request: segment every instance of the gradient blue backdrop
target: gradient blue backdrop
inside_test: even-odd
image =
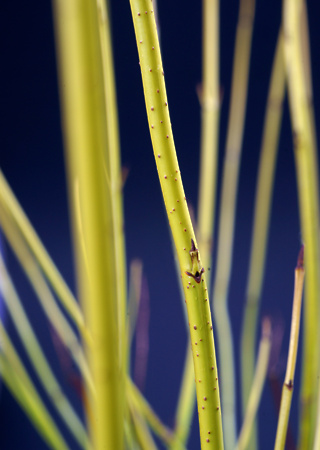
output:
[[[38,2],[1,2],[0,27],[1,39],[1,138],[0,165],[17,196],[64,277],[74,291],[74,275],[69,228],[53,32],[50,1]],[[113,34],[123,165],[130,170],[124,189],[125,223],[128,262],[137,257],[142,258],[150,292],[150,346],[145,394],[160,416],[168,425],[172,426],[185,354],[186,331],[175,271],[167,221],[156,172],[147,124],[138,58],[128,1],[111,1]],[[187,199],[196,209],[199,152],[200,110],[195,88],[201,81],[201,4],[190,0],[158,1],[163,59],[172,124]],[[279,1],[258,2],[254,29],[248,105],[240,178],[233,266],[229,303],[234,332],[234,345],[238,352],[249,255],[255,184],[269,77],[281,14]],[[282,384],[288,343],[293,285],[293,272],[301,241],[298,214],[290,124],[287,103],[284,115],[276,177],[266,275],[263,293],[262,314],[268,314],[276,321],[284,324],[284,340],[277,370]],[[0,448],[5,450],[22,448],[42,449],[46,447],[3,385],[0,394]],[[225,141],[238,2],[230,0],[221,4],[221,86],[223,93],[221,121],[219,177]],[[47,322],[12,254],[6,251],[8,266],[14,276],[35,329],[72,401],[80,410],[80,401],[61,368]],[[270,387],[267,382],[259,414],[261,450],[272,448],[276,427],[276,416]],[[317,58],[319,37],[317,14],[320,10],[316,2],[309,2],[314,85],[319,86],[320,76]],[[189,449],[199,449],[197,418],[195,414]],[[297,393],[296,389],[292,415],[293,425],[297,423]],[[16,333],[8,316],[7,323],[9,331],[21,349]],[[319,93],[315,88],[315,112],[319,112]],[[66,431],[71,448],[77,448]],[[56,414],[50,409],[59,424]]]

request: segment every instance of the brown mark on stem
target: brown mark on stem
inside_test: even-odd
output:
[[[288,383],[285,383],[285,385],[289,390],[289,391],[293,390],[293,381],[291,378]]]
[[[196,282],[199,283],[201,282],[202,273],[206,272],[205,271],[205,270],[201,265],[199,257],[199,252],[197,248],[195,246],[193,239],[191,239],[191,249],[189,253],[191,257],[192,267],[192,273],[190,272],[185,272],[186,275],[193,277]]]

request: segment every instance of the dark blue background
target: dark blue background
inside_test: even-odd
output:
[[[51,8],[50,2],[1,2],[1,136],[0,165],[18,198],[64,277],[74,290],[74,274],[68,217]],[[129,5],[128,1],[111,1],[113,34],[123,165],[130,170],[124,189],[125,224],[128,264],[135,257],[142,258],[150,292],[150,349],[145,394],[160,416],[168,425],[172,427],[185,354],[186,332],[174,265],[167,221],[156,172],[146,118],[140,71]],[[195,88],[201,81],[201,2],[161,0],[158,5],[161,30],[161,42],[172,125],[187,199],[196,209],[198,164],[199,158],[200,110]],[[234,256],[229,303],[234,332],[234,344],[238,355],[242,315],[247,277],[255,186],[266,99],[274,50],[281,18],[281,1],[258,2],[254,29],[248,106],[239,186]],[[287,104],[285,104],[276,177],[266,275],[263,293],[262,312],[283,323],[285,331],[278,373],[282,384],[289,335],[294,269],[301,239],[298,215],[290,123]],[[0,399],[0,447],[5,450],[23,447],[41,449],[45,446],[6,389],[2,387]],[[227,125],[234,43],[239,2],[230,0],[221,5],[221,86],[224,92],[221,117],[219,180]],[[7,260],[34,327],[66,389],[77,408],[81,408],[79,398],[63,373],[52,342],[50,330],[24,277],[9,250]],[[266,384],[259,414],[261,449],[272,448],[276,427],[276,417],[270,386]],[[319,86],[320,74],[316,58],[319,35],[316,2],[310,2],[310,22],[314,85]],[[199,448],[197,419],[195,415],[189,448]],[[296,388],[292,416],[293,424],[297,423],[297,393]],[[315,112],[319,112],[319,94],[315,88]],[[17,337],[9,317],[7,323],[11,336]],[[77,448],[70,438],[70,448]],[[24,354],[17,338],[17,346]],[[56,414],[50,409],[59,424]]]

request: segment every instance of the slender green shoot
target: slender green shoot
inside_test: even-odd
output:
[[[162,191],[179,261],[180,271],[188,314],[195,373],[201,441],[201,445],[206,448],[223,448],[219,390],[215,353],[212,329],[211,316],[203,267],[200,258],[183,188],[172,132],[161,57],[152,1],[148,0],[130,0],[138,50],[150,132]]]
[[[220,107],[219,64],[219,2],[215,0],[203,0],[202,5],[202,21],[203,25],[202,48],[202,86],[200,94],[201,116],[201,141],[198,210],[198,220],[197,227],[199,248],[201,252],[204,267],[208,269],[211,264],[212,240],[215,217],[216,189],[217,179],[219,115]],[[186,444],[191,427],[195,402],[194,379],[192,356],[190,349],[190,342],[188,341],[183,375],[175,419],[175,427],[178,441]],[[210,272],[207,271],[207,282],[210,287]]]
[[[126,260],[123,215],[122,180],[120,153],[120,143],[118,127],[118,117],[114,68],[111,35],[109,2],[105,0],[97,0],[98,20],[101,50],[104,88],[104,97],[106,113],[106,128],[108,143],[107,164],[104,166],[110,191],[113,225],[113,236],[112,241],[114,248],[115,279],[117,296],[119,343],[119,359],[122,383],[124,381],[127,363],[127,332],[126,323],[127,319],[126,315],[127,309]],[[126,389],[120,389],[124,393]]]
[[[320,378],[319,376],[318,385],[318,395],[317,410],[316,429],[315,437],[314,441],[313,450],[318,450],[320,447]]]
[[[22,363],[12,344],[10,339],[1,321],[0,322],[0,337],[2,350],[0,353],[0,372],[2,379],[11,393],[25,412],[40,435],[48,445],[51,448],[58,450],[69,449],[58,428],[47,410]]]
[[[129,377],[126,383],[127,392],[131,402],[135,409],[142,415],[149,425],[152,430],[163,442],[169,446],[173,438],[173,434],[171,430],[164,425],[147,401],[133,382]]]
[[[193,357],[189,340],[188,341],[188,345],[186,350],[186,354],[183,375],[175,417],[176,421],[175,426],[174,440],[170,448],[177,450],[181,448],[181,446],[186,446],[188,439],[193,416],[196,399],[194,384],[194,380]]]
[[[314,113],[313,91],[312,82],[311,59],[311,55],[309,37],[308,15],[307,10],[307,6],[306,1],[303,1],[301,15],[301,43],[302,49],[301,49],[303,61],[303,66],[305,83],[306,93],[308,101],[309,120],[312,131],[313,147],[316,150],[317,148],[317,141],[315,120]],[[318,162],[318,156],[316,151],[315,153],[314,157]]]
[[[131,346],[133,337],[135,329],[141,296],[142,276],[142,272],[143,266],[141,260],[136,259],[131,262],[130,266],[129,283],[128,308],[128,318],[127,325],[128,329],[127,333],[128,339],[128,350]],[[129,360],[128,362],[128,369],[129,367]],[[128,354],[129,357],[129,351]]]
[[[282,34],[280,30],[276,48],[273,65],[266,110],[260,159],[256,194],[252,241],[251,246],[250,264],[247,285],[241,344],[242,413],[244,417],[254,375],[257,323],[265,266],[269,224],[276,162],[285,88],[285,73]],[[251,436],[251,448],[256,448],[256,431]]]
[[[136,438],[139,445],[139,449],[144,450],[158,450],[154,440],[152,435],[148,427],[146,420],[139,411],[136,410],[129,400],[128,403],[135,432]]]
[[[320,275],[319,234],[319,190],[316,151],[309,111],[309,102],[303,65],[304,61],[302,53],[301,34],[301,16],[302,1],[285,0],[283,7],[283,16],[284,48],[289,97],[290,110],[293,134],[301,229],[303,241],[305,248],[305,267],[306,273],[304,309],[302,383],[300,398],[301,402],[299,448],[304,449],[310,448],[314,443],[316,414],[319,361],[319,309]]]
[[[93,382],[89,370],[83,350],[75,333],[62,313],[56,303],[56,301],[51,292],[44,277],[37,264],[34,256],[30,251],[19,230],[13,222],[12,224],[12,218],[0,204],[0,222],[3,231],[18,259],[33,288],[48,319],[58,335],[62,342],[69,350],[72,358],[78,367],[82,375],[88,384],[91,392],[94,392]]]
[[[83,338],[90,344],[91,340],[84,322],[83,314],[76,300],[66,284],[35,231],[21,207],[9,186],[3,174],[0,169],[0,203],[10,212],[12,219],[16,224],[35,257],[38,263],[48,279],[57,296],[75,324],[76,324]]]
[[[266,378],[271,346],[271,323],[268,318],[264,318],[262,325],[262,336],[259,348],[256,369],[248,402],[246,413],[239,437],[236,447],[236,450],[242,450],[246,449],[249,442],[253,424],[257,413],[263,389],[264,383]]]
[[[232,257],[236,208],[237,191],[245,117],[251,47],[252,32],[255,8],[255,0],[241,0],[237,29],[232,82],[230,112],[223,172],[221,207],[219,219],[218,249],[216,267],[216,272],[213,293],[213,309],[217,332],[220,358],[222,383],[222,409],[225,443],[227,449],[234,449],[236,441],[236,403],[234,353],[231,328],[227,306]]]
[[[301,308],[304,279],[304,264],[303,257],[304,249],[302,246],[298,259],[297,265],[295,271],[295,280],[292,313],[290,339],[288,356],[286,373],[282,391],[281,401],[278,422],[275,444],[275,450],[283,450],[285,447],[291,404],[293,392],[295,371],[299,337],[300,323]]]
[[[123,341],[119,342],[119,336],[124,336],[125,330],[119,328],[123,318],[119,316],[117,273],[118,258],[115,254],[114,234],[115,228],[113,193],[108,175],[111,171],[109,129],[107,125],[108,113],[105,99],[106,91],[104,76],[100,26],[106,18],[96,2],[89,0],[53,0],[55,33],[58,62],[62,117],[68,178],[69,198],[74,241],[74,249],[79,293],[87,324],[93,339],[93,345],[86,347],[90,370],[92,375],[97,396],[88,395],[89,403],[87,410],[88,423],[94,449],[101,450],[106,448],[122,450],[123,446],[124,398],[124,388]],[[84,243],[88,265],[85,261],[77,221],[74,189],[78,182],[80,205]]]
[[[203,34],[202,39],[202,87],[200,95],[201,115],[201,156],[199,182],[198,215],[197,227],[199,248],[201,252],[203,264],[206,270],[211,265],[212,239],[214,232],[217,175],[220,98],[219,67],[219,0],[203,0],[202,13]],[[207,275],[209,286],[211,278]]]
[[[78,443],[83,448],[87,448],[89,445],[88,437],[85,429],[79,418],[67,398],[64,394],[41,348],[36,336],[24,310],[22,303],[14,287],[4,264],[1,254],[0,255],[0,289],[17,331],[26,350],[33,366],[41,382],[54,406],[70,431]]]

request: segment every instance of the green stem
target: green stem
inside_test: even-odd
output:
[[[0,322],[0,335],[2,350],[0,354],[0,371],[2,379],[11,393],[13,395],[46,443],[52,448],[58,450],[69,449],[43,402],[22,363],[11,342],[1,321]]]
[[[223,448],[219,390],[211,317],[206,285],[198,250],[184,192],[173,139],[164,79],[164,75],[154,14],[152,0],[130,0],[140,62],[150,132],[162,191],[179,261],[180,269],[188,313],[191,340],[195,372],[201,443],[204,448]]]
[[[175,450],[179,449],[187,444],[194,412],[194,408],[196,399],[194,381],[193,355],[190,346],[190,342],[188,338],[188,345],[186,350],[186,354],[182,380],[175,418],[175,430],[174,439],[171,448]]]
[[[295,272],[295,282],[291,325],[290,340],[287,364],[287,368],[283,386],[281,400],[276,437],[275,446],[275,450],[283,450],[285,447],[291,404],[293,392],[295,371],[299,337],[300,324],[301,306],[303,289],[304,277],[303,246],[299,254],[298,263]]]
[[[219,117],[220,105],[219,66],[219,0],[202,0],[202,21],[203,25],[202,48],[202,87],[200,95],[201,115],[201,141],[199,187],[197,232],[198,230],[198,241],[204,267],[208,269],[211,265],[212,241],[214,223],[216,196],[217,174]],[[188,341],[183,376],[175,419],[175,426],[178,445],[186,444],[190,432],[194,409],[195,397],[193,378],[193,365],[191,349]],[[210,271],[207,275],[207,282],[210,286]]]
[[[119,450],[123,448],[123,399],[124,380],[122,357],[119,340],[119,310],[117,302],[117,258],[114,252],[114,212],[111,187],[106,175],[110,173],[110,154],[105,97],[104,75],[99,30],[99,14],[96,2],[89,0],[53,0],[61,98],[63,126],[67,165],[70,208],[72,212],[75,256],[79,292],[89,330],[92,334],[93,344],[87,348],[89,366],[93,379],[97,396],[89,396],[89,405],[87,413],[94,449],[99,450],[107,448]],[[83,253],[80,234],[77,224],[77,209],[74,192],[78,184],[83,234],[87,265]]]
[[[130,400],[135,408],[144,418],[146,420],[153,431],[162,441],[168,445],[172,442],[173,436],[172,431],[163,424],[152,408],[135,385],[129,377],[126,384],[127,390]]]
[[[126,317],[127,308],[126,301],[127,291],[126,260],[123,215],[122,180],[120,153],[120,143],[118,127],[118,115],[117,106],[113,56],[111,41],[111,32],[110,21],[109,2],[105,0],[97,0],[98,12],[98,19],[101,49],[106,113],[106,125],[109,151],[107,152],[108,163],[105,167],[108,184],[111,194],[111,201],[113,224],[113,236],[111,240],[114,246],[116,285],[118,314],[119,342],[119,347],[120,353],[119,357],[122,383],[124,383],[127,359],[127,350]],[[121,392],[125,393],[124,384],[121,389]]]
[[[91,338],[88,333],[84,320],[82,312],[76,300],[60,274],[39,238],[21,207],[14,195],[3,174],[0,169],[0,202],[9,212],[21,233],[35,257],[38,263],[48,279],[61,302],[81,333],[83,338],[90,344]]]
[[[288,83],[290,110],[294,140],[294,149],[298,190],[299,207],[303,241],[305,248],[305,265],[306,275],[305,286],[303,350],[303,363],[302,384],[300,397],[301,405],[299,447],[304,450],[312,447],[315,433],[317,393],[318,384],[317,380],[319,368],[319,355],[318,348],[320,335],[319,330],[320,257],[319,252],[319,190],[315,142],[310,120],[309,101],[304,71],[301,38],[301,21],[302,1],[284,0],[283,21],[285,58]]]
[[[46,280],[38,266],[34,256],[29,250],[27,245],[15,224],[11,219],[10,214],[0,205],[0,224],[5,235],[31,284],[47,317],[63,344],[69,349],[71,356],[78,367],[82,375],[88,384],[90,391],[93,392],[94,388],[92,380],[84,353],[77,336],[60,310],[47,284]]]
[[[1,255],[0,256],[0,290],[2,294],[13,321],[34,368],[38,376],[50,399],[66,425],[82,448],[87,448],[89,445],[88,437],[85,429],[74,409],[63,392],[43,352],[31,325],[28,319],[24,309],[7,271]]]
[[[258,409],[259,404],[260,402],[267,371],[271,346],[271,323],[269,318],[264,318],[262,325],[262,337],[260,343],[257,361],[257,365],[248,402],[246,413],[239,437],[236,448],[236,450],[246,450],[252,430],[252,426],[254,422]]]
[[[249,73],[249,67],[253,24],[255,8],[255,0],[241,0],[237,29],[231,96],[230,114],[224,163],[222,188],[221,207],[219,219],[218,249],[214,287],[213,293],[214,315],[217,331],[221,366],[222,390],[222,408],[225,442],[227,450],[234,449],[236,441],[236,401],[234,355],[232,334],[227,305],[231,268],[235,221],[238,179],[239,173],[244,125]]]
[[[253,232],[251,247],[249,274],[247,283],[245,308],[242,331],[241,348],[242,400],[242,411],[244,417],[254,375],[255,361],[257,320],[260,304],[260,299],[265,266],[269,224],[277,153],[285,87],[285,74],[282,33],[280,31],[275,54],[266,111],[261,152],[259,165],[258,180],[256,193]],[[251,448],[255,448],[255,431],[252,436]]]
[[[198,241],[205,269],[211,266],[212,241],[215,213],[217,173],[220,99],[219,70],[219,0],[203,0],[202,17],[203,29],[202,80],[202,88],[200,96],[201,112],[201,154],[199,184],[198,213],[198,219],[197,226],[199,237]],[[208,276],[208,284],[210,284],[209,274]]]

